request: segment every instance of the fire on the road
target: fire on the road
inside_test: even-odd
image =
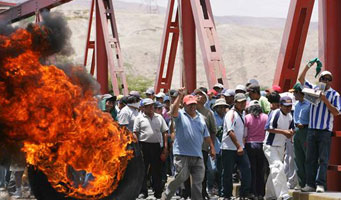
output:
[[[43,27],[32,25],[30,30],[20,29],[7,36],[0,34],[0,117],[1,125],[8,139],[21,140],[24,144],[23,150],[26,154],[27,163],[35,166],[47,176],[50,183],[57,191],[79,199],[98,199],[112,193],[117,187],[119,182],[123,177],[128,162],[133,156],[133,152],[127,149],[127,145],[134,141],[132,135],[124,129],[120,129],[117,123],[113,122],[109,114],[105,114],[97,108],[97,102],[94,98],[91,90],[84,90],[76,80],[72,79],[61,70],[54,66],[45,66],[40,63],[42,55],[47,47],[49,30]],[[86,183],[77,184],[72,175],[82,171],[85,176],[91,177]],[[80,67],[74,68],[72,72],[76,73],[84,69]],[[39,45],[35,44],[35,39],[39,39]]]

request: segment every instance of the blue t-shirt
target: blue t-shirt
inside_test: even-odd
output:
[[[299,102],[295,105],[294,116],[294,120],[295,124],[297,124],[308,125],[309,123],[310,105],[310,103],[305,100],[303,102]]]
[[[202,158],[202,145],[205,137],[209,137],[209,133],[205,122],[203,117],[200,113],[196,111],[197,116],[193,118],[186,113],[184,109],[180,109],[178,117],[174,118],[176,130],[175,140],[173,146],[173,154],[176,155],[193,156]]]

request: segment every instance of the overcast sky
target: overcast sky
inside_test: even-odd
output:
[[[291,0],[211,0],[212,10],[213,8],[214,15],[221,16],[227,16],[232,15],[241,16],[264,17],[270,17],[285,18],[287,17],[290,1]],[[122,0],[120,1],[133,2],[143,3],[152,2],[157,2],[161,6],[166,7],[168,0]],[[318,2],[316,0],[312,18],[312,21],[317,21],[318,12],[317,11],[317,6]]]

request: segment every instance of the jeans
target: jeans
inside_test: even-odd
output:
[[[317,185],[321,185],[326,187],[326,180],[329,157],[331,141],[331,132],[326,130],[308,129],[307,138],[307,143],[306,166],[306,181],[308,186],[313,187]]]
[[[170,200],[174,194],[175,192],[180,186],[183,183],[187,180],[190,175],[191,177],[191,199],[196,200],[202,200],[202,182],[204,178],[205,168],[204,163],[202,158],[198,157],[187,156],[175,155],[174,158],[174,163],[176,171],[175,177],[171,180],[166,189],[162,194],[161,200]]]
[[[264,172],[265,156],[263,150],[263,143],[246,143],[246,148],[250,163],[251,167],[251,193],[255,195],[256,197],[260,196],[264,196],[265,192]]]
[[[207,166],[208,156],[208,152],[206,151],[202,151],[204,160],[202,161],[204,161],[205,169],[204,175],[204,179],[202,183],[202,193],[203,199],[207,196],[208,196],[206,188],[207,188]]]
[[[210,190],[214,188],[215,184],[217,185],[218,189],[218,193],[219,197],[221,195],[222,183],[221,185],[222,179],[221,181],[222,173],[222,158],[221,154],[216,154],[216,159],[214,160],[211,159],[211,156],[208,160],[208,165],[207,163],[208,169],[208,173],[207,177],[208,181],[208,189]]]
[[[0,165],[0,188],[4,188],[7,187],[8,182],[9,182],[7,178],[9,173],[9,165],[7,164],[5,165]]]
[[[233,184],[232,181],[232,175],[234,164],[236,163],[241,173],[241,186],[239,192],[241,197],[245,197],[249,195],[250,186],[251,182],[251,172],[249,160],[245,148],[244,150],[244,154],[240,156],[238,155],[236,150],[222,150],[222,154],[223,174],[223,196],[227,198],[231,197],[232,195]]]

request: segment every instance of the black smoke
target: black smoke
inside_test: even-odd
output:
[[[27,30],[31,32],[32,36],[33,44],[33,49],[39,51],[43,57],[50,56],[54,54],[58,54],[68,56],[74,53],[73,49],[70,42],[71,35],[72,33],[63,14],[58,12],[50,12],[46,11],[41,13],[42,17],[42,22],[38,24],[41,28],[39,32],[34,28],[35,24],[28,24]]]

